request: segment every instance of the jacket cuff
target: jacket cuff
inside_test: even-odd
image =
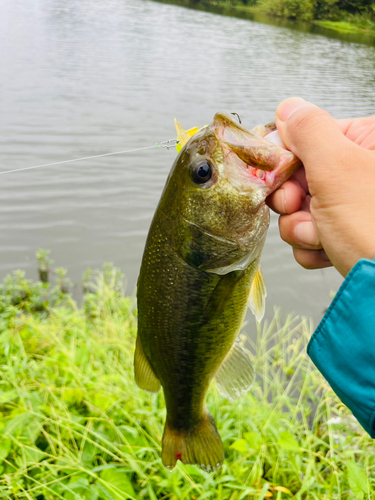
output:
[[[357,262],[346,278],[308,344],[307,351],[311,359],[341,400],[353,413],[365,430],[374,438],[375,434],[374,424],[375,414],[375,262],[363,259]]]

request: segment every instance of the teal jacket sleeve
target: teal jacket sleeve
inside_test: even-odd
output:
[[[310,341],[307,350],[310,357],[318,369],[324,376],[340,399],[353,413],[365,430],[374,438],[375,434],[375,279],[375,262],[362,259],[354,266],[343,283]]]

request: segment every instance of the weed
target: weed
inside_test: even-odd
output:
[[[345,499],[374,498],[375,487],[374,470],[375,464],[374,443],[335,395],[307,357],[305,348],[313,328],[308,320],[289,316],[282,323],[277,311],[272,322],[258,327],[258,340],[249,344],[258,377],[250,394],[235,403],[221,398],[213,384],[208,395],[208,404],[224,443],[226,458],[222,468],[215,473],[209,474],[194,466],[179,465],[171,472],[164,468],[159,457],[165,410],[162,394],[152,395],[136,388],[133,375],[133,358],[136,330],[136,305],[134,299],[123,295],[121,272],[106,264],[102,273],[86,276],[85,293],[81,308],[74,302],[65,286],[65,273],[59,272],[60,282],[55,286],[49,283],[32,283],[19,271],[7,277],[1,289],[0,310],[0,498],[46,500],[191,499],[239,500],[244,499]]]

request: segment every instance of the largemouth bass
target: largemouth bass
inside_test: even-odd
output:
[[[254,373],[248,354],[236,340],[243,322],[248,303],[259,322],[263,315],[266,294],[263,276],[260,267],[260,259],[269,222],[269,210],[265,202],[266,197],[286,180],[301,164],[291,152],[268,140],[275,135],[275,125],[255,127],[251,132],[226,114],[217,113],[211,124],[190,136],[177,124],[180,142],[183,146],[172,167],[150,228],[144,252],[138,284],[138,333],[135,355],[135,379],[140,388],[156,393],[163,386],[167,413],[162,445],[162,462],[169,468],[173,468],[178,460],[213,471],[222,463],[224,455],[222,443],[213,419],[206,407],[206,393],[214,376],[219,390],[225,397],[233,399],[247,392],[252,385]]]

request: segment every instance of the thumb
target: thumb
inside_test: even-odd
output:
[[[303,99],[294,97],[284,100],[278,107],[276,111],[276,125],[281,138],[285,144],[296,156],[300,158],[305,167],[307,175],[316,174],[327,172],[327,163],[330,163],[330,158],[337,158],[338,151],[347,149],[350,142],[343,134],[333,118],[325,111],[308,102]],[[311,165],[314,165],[314,172],[309,172]]]

